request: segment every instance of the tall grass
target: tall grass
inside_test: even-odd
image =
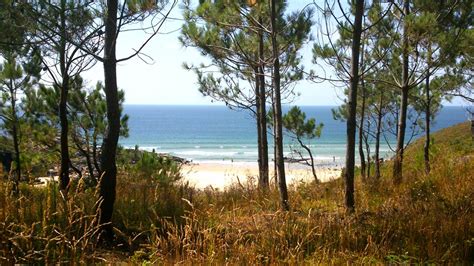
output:
[[[380,180],[356,181],[356,213],[349,216],[343,208],[343,181],[337,180],[322,184],[300,183],[290,186],[289,191],[292,208],[290,212],[279,211],[278,191],[259,192],[253,178],[246,183],[237,183],[223,191],[211,188],[197,190],[180,181],[173,166],[165,177],[160,171],[159,179],[129,167],[120,168],[117,187],[117,198],[113,220],[116,234],[116,245],[105,250],[97,241],[98,228],[94,225],[96,197],[93,188],[85,188],[82,183],[72,185],[67,198],[62,197],[54,183],[43,189],[22,184],[19,196],[12,196],[7,182],[0,182],[0,263],[88,263],[104,261],[110,262],[151,263],[267,264],[282,263],[294,264],[385,263],[474,263],[474,146],[472,138],[457,138],[459,129],[454,129],[452,133],[444,131],[434,136],[435,144],[432,151],[432,171],[428,175],[424,173],[423,157],[416,143],[407,151],[403,185],[395,186],[390,178],[390,162],[385,163]]]

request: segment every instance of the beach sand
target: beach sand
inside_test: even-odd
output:
[[[241,184],[245,184],[249,178],[253,178],[257,184],[258,176],[258,167],[257,163],[239,162],[227,162],[223,163],[207,162],[201,162],[188,165],[185,165],[182,170],[185,182],[188,181],[189,183],[197,188],[205,188],[211,186],[215,188],[223,189],[231,184],[240,182]],[[287,184],[303,181],[304,182],[310,182],[314,180],[310,167],[303,166],[299,164],[290,163],[286,163],[285,167]],[[319,180],[323,182],[338,178],[340,177],[341,169],[337,167],[326,166],[316,168],[316,173]],[[270,164],[270,180],[273,176],[273,164]]]

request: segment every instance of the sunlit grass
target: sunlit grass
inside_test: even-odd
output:
[[[19,197],[11,195],[7,182],[0,183],[0,262],[33,263],[80,262],[84,263],[101,261],[142,263],[146,261],[153,263],[240,263],[245,264],[278,263],[387,263],[465,263],[474,261],[474,155],[473,142],[467,125],[463,124],[435,134],[431,160],[433,169],[429,175],[424,174],[423,156],[419,156],[421,139],[407,150],[403,185],[395,186],[390,178],[390,162],[383,166],[381,180],[356,181],[356,214],[346,214],[343,204],[343,181],[337,180],[320,184],[297,184],[289,188],[291,212],[279,211],[279,194],[274,189],[262,194],[253,182],[235,184],[223,192],[210,188],[200,191],[178,182],[169,184],[146,178],[127,168],[122,169],[118,179],[116,209],[113,219],[116,230],[116,246],[104,251],[96,241],[97,228],[94,224],[94,205],[96,199],[93,188],[85,189],[80,185],[73,186],[66,200],[62,197],[54,185],[41,190],[23,184]]]

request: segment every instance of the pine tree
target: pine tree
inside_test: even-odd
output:
[[[20,120],[22,116],[22,110],[19,103],[21,95],[32,88],[39,78],[39,70],[37,67],[37,61],[38,57],[34,55],[30,57],[22,58],[16,53],[6,53],[6,60],[3,65],[0,65],[0,90],[1,96],[0,113],[0,117],[3,121],[2,127],[7,131],[12,138],[12,144],[15,155],[15,174],[13,179],[14,187],[14,192],[17,192],[18,187],[18,183],[22,178],[20,143],[21,135]]]

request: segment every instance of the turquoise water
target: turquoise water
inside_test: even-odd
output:
[[[231,110],[224,106],[169,106],[147,105],[126,105],[124,110],[130,117],[129,122],[130,134],[129,138],[120,139],[120,144],[128,149],[137,145],[142,149],[171,154],[199,162],[211,161],[216,162],[228,162],[232,161],[257,162],[257,142],[256,125],[253,118],[248,112]],[[336,121],[332,118],[331,106],[304,106],[300,108],[310,117],[314,117],[318,123],[323,122],[324,126],[321,138],[310,141],[310,146],[318,163],[342,163],[345,152],[345,122]],[[445,107],[439,114],[433,126],[433,131],[442,128],[468,120],[468,117],[463,107]],[[290,156],[292,141],[288,136],[285,140],[285,155]],[[387,144],[383,144],[381,148],[382,155],[390,156],[391,152]],[[394,137],[387,133],[388,141],[393,143]],[[269,147],[270,158],[272,158],[273,146]],[[269,134],[269,144],[273,141]]]

